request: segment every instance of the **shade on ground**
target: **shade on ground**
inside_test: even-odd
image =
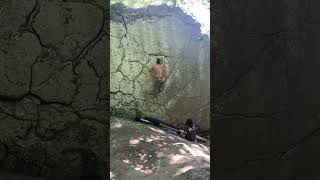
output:
[[[155,126],[139,123],[134,121],[116,117],[111,117],[110,162],[110,173],[111,179],[118,180],[133,180],[148,179],[152,180],[157,179],[161,180],[176,179],[176,180],[195,179],[199,180],[204,179],[210,179],[210,152],[209,147],[199,143],[193,143],[173,134],[171,134]]]

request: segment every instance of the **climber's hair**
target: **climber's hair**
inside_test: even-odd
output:
[[[192,128],[193,127],[193,123],[192,119],[187,119],[186,122],[186,126],[188,126]]]
[[[159,58],[157,58],[156,61],[157,64],[160,64],[161,63],[161,59]]]

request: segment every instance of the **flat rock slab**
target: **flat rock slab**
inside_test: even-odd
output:
[[[199,180],[210,179],[210,151],[209,147],[199,143],[194,143],[186,140],[159,128],[151,125],[139,123],[131,120],[115,117],[111,117],[111,126],[110,139],[111,144],[110,155],[110,173],[111,179],[118,180],[153,179],[174,179],[176,180],[195,179]]]

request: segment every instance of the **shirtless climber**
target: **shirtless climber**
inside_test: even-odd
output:
[[[164,56],[160,56],[162,57],[157,57],[156,62],[156,63],[149,71],[152,73],[154,81],[153,84],[153,93],[154,97],[158,97],[156,96],[161,92],[163,84],[163,77],[164,63],[165,59]]]

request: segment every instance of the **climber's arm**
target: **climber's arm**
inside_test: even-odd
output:
[[[160,57],[162,58],[162,69],[163,77],[166,77],[165,64],[165,62],[166,60],[164,56]]]
[[[150,67],[147,65],[144,66],[149,70],[147,71],[152,72],[153,71],[153,67]]]

